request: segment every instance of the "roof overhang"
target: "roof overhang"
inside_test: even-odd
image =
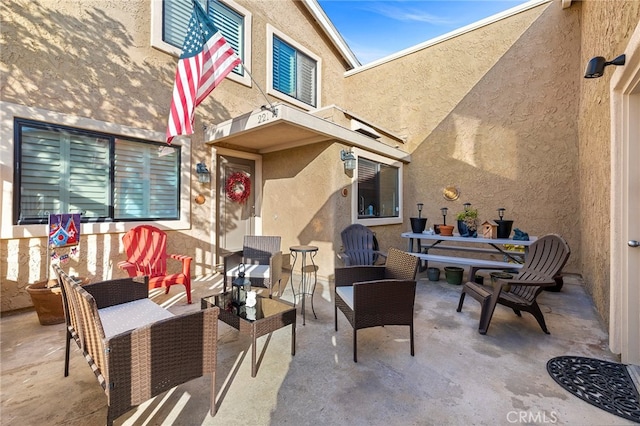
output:
[[[396,146],[392,146],[361,133],[347,128],[326,119],[284,104],[275,104],[272,110],[264,107],[223,122],[205,131],[205,139],[208,144],[249,151],[261,154],[288,149],[323,142],[332,141],[359,148],[407,163],[411,162],[411,155]]]

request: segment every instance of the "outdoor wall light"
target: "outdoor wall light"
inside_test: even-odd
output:
[[[210,181],[210,171],[209,171],[204,163],[197,163],[196,168],[196,172],[198,176],[198,181],[201,183],[209,183]]]
[[[351,171],[356,169],[356,158],[354,154],[350,151],[341,150],[340,157],[341,155],[341,159],[344,163],[344,170],[347,171]]]
[[[626,58],[625,53],[617,57],[611,61],[606,61],[605,58],[600,56],[592,58],[588,63],[586,68],[584,78],[598,78],[602,76],[604,72],[604,68],[609,65],[613,65],[620,66],[625,64]]]

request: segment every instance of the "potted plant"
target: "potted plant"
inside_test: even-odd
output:
[[[514,220],[504,220],[504,216],[505,208],[497,208],[498,214],[500,219],[495,221],[498,225],[497,234],[497,238],[502,239],[509,239],[511,233],[512,227]]]
[[[425,230],[427,222],[427,218],[422,218],[421,214],[423,206],[423,203],[417,203],[418,213],[418,217],[411,217],[410,219],[412,231],[414,233],[421,233]]]
[[[465,237],[470,237],[474,238],[477,237],[478,217],[478,210],[471,207],[471,203],[465,203],[463,211],[457,214],[456,218],[458,223],[458,229],[460,236]]]

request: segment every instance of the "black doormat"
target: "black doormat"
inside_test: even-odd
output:
[[[561,356],[548,360],[547,365],[547,370],[553,379],[565,389],[579,398],[605,411],[629,420],[640,423],[640,396],[624,364],[616,363],[590,358],[571,356]]]

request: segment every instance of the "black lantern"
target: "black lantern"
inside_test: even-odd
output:
[[[250,289],[250,280],[245,277],[245,266],[243,262],[238,268],[238,276],[232,283],[232,302],[237,305],[243,305],[246,303],[247,293]]]
[[[504,208],[499,208],[497,209],[500,220],[503,220],[505,210],[507,209]]]
[[[443,224],[446,225],[446,217],[448,212],[448,208],[446,207],[444,207],[440,209],[443,217]]]

